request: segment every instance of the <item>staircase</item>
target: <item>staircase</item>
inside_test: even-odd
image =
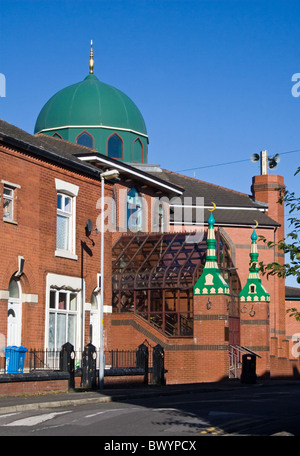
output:
[[[150,319],[148,313],[144,312],[135,312],[135,314],[141,317],[147,321],[150,325],[167,337],[193,337],[193,318],[187,318],[183,315],[178,313],[164,313],[164,316],[161,312],[156,314],[151,312]]]

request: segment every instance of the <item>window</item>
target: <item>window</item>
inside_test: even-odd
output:
[[[77,292],[61,290],[56,290],[50,289],[49,310],[49,323],[48,346],[49,349],[60,350],[62,345],[68,342],[74,346],[76,345],[78,310],[78,294]]]
[[[123,159],[123,142],[121,138],[117,134],[113,134],[113,135],[109,137],[107,144],[107,153],[108,157],[119,159]]]
[[[57,193],[57,208],[56,223],[57,227],[56,232],[56,248],[55,255],[77,260],[78,257],[75,254],[75,237],[76,229],[75,225],[76,219],[76,197],[80,188],[73,184],[56,179],[55,182]]]
[[[133,187],[127,195],[127,227],[132,231],[141,231],[142,229],[142,201],[140,196],[135,188],[134,189]]]
[[[1,184],[3,184],[2,204],[3,210],[3,220],[10,223],[17,224],[16,220],[17,210],[16,204],[17,196],[17,189],[21,189],[20,185],[9,182],[5,180],[1,180]]]
[[[10,283],[9,284],[9,296],[10,298],[19,299],[20,297],[20,291],[18,282],[14,279],[11,279]]]
[[[251,284],[249,288],[249,293],[253,294],[256,293],[256,285]]]
[[[72,197],[59,193],[57,196],[57,240],[56,244],[58,250],[71,251],[72,249]]]
[[[79,135],[78,135],[75,141],[78,144],[86,147],[93,148],[94,146],[94,139],[92,135],[91,135],[87,132],[83,132]]]
[[[4,219],[11,220],[13,220],[14,210],[13,209],[14,203],[13,205],[14,199],[14,189],[4,185],[3,192],[3,215]]]
[[[133,161],[138,163],[142,163],[143,159],[143,146],[139,138],[137,138],[134,143],[133,156]]]

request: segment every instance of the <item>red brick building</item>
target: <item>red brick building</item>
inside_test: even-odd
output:
[[[248,352],[257,354],[257,373],[262,376],[294,375],[299,373],[299,359],[294,353],[292,338],[298,324],[287,324],[284,279],[260,277],[270,300],[255,300],[255,289],[249,300],[242,302],[240,295],[248,280],[251,246],[251,236],[256,225],[256,233],[276,242],[284,237],[284,207],[278,204],[278,188],[285,188],[282,176],[264,174],[253,178],[251,194],[247,195],[175,173],[147,163],[148,136],[139,112],[123,97],[123,115],[120,106],[102,121],[99,113],[111,106],[105,97],[116,92],[106,90],[92,74],[82,82],[67,89],[42,110],[37,123],[36,134],[32,135],[0,120],[0,189],[3,214],[0,225],[1,252],[0,277],[0,346],[22,345],[28,348],[59,349],[67,340],[80,352],[89,341],[100,348],[100,303],[103,296],[104,349],[134,349],[145,340],[152,346],[159,344],[164,348],[167,383],[215,381],[238,373],[233,370],[235,355]],[[202,275],[209,257],[208,218],[213,208],[214,222],[210,235],[214,237],[215,265],[227,286],[226,293],[212,287],[203,294],[195,294],[195,286]],[[280,253],[257,242],[258,260],[266,263],[283,259]],[[105,181],[103,220],[101,216],[101,172],[116,170],[119,179]],[[94,119],[80,118],[85,101],[101,103],[101,95],[106,100],[99,110],[93,107]],[[101,271],[101,219],[104,223],[104,263]],[[66,103],[71,94],[74,102],[68,111]],[[100,93],[99,98],[95,102],[95,93]],[[104,287],[101,291],[101,273]]]

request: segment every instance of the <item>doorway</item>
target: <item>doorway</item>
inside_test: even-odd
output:
[[[100,306],[100,294],[94,292],[92,295],[91,302],[90,323],[90,343],[93,344],[98,350],[100,347],[100,322],[99,318],[100,318],[99,312]]]
[[[9,287],[8,309],[7,324],[7,346],[21,346],[22,319],[22,303],[21,296],[22,296],[20,283],[16,279],[12,278],[10,282]]]

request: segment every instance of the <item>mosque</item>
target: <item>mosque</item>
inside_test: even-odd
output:
[[[144,119],[136,104],[120,90],[100,81],[94,73],[94,57],[91,45],[88,75],[81,81],[60,90],[43,106],[37,118],[33,135],[0,119],[1,194],[3,215],[0,225],[0,236],[3,255],[0,267],[0,326],[1,344],[59,350],[65,342],[70,342],[79,353],[89,341],[98,349],[135,349],[146,340],[149,346],[160,344],[165,354],[166,381],[171,384],[219,381],[224,378],[235,378],[240,374],[238,362],[243,354],[256,355],[257,374],[262,377],[299,376],[299,357],[295,356],[297,323],[287,316],[286,309],[300,300],[299,290],[285,286],[284,278],[260,276],[258,263],[284,262],[283,254],[275,247],[269,248],[258,239],[262,236],[275,243],[284,238],[284,206],[278,203],[278,192],[285,189],[283,176],[268,173],[268,157],[261,153],[261,174],[254,176],[249,185],[250,193],[246,194],[173,172],[152,163],[148,151],[149,139]]]

